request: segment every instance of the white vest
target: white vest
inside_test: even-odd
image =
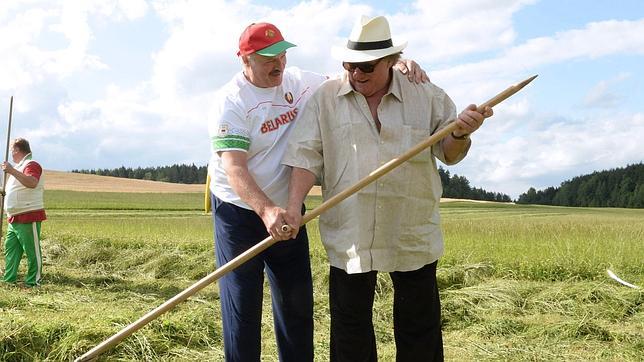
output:
[[[38,183],[35,188],[29,188],[25,186],[14,177],[10,175],[7,180],[5,191],[6,191],[5,208],[8,216],[12,216],[38,210],[44,209],[44,201],[43,197],[44,193],[44,173],[42,173]],[[28,154],[23,160],[18,163],[15,167],[18,171],[23,172],[27,165],[32,162],[35,162],[28,157],[32,154]]]

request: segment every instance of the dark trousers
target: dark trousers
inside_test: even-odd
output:
[[[396,362],[443,361],[443,350],[440,317],[440,305],[438,289],[436,282],[436,261],[414,271],[389,273],[394,287],[394,331],[396,346]],[[373,305],[377,275],[377,271],[355,274],[348,274],[342,269],[330,267],[329,292],[331,315],[331,335],[330,348],[331,362],[377,361],[376,343],[372,319]]]
[[[261,351],[261,324],[264,272],[265,270],[271,288],[274,328],[281,361],[313,361],[313,305],[312,284],[307,233],[303,226],[295,239],[278,242],[248,261],[222,277],[219,281],[221,309],[223,328],[225,357],[226,361],[243,362],[251,362],[260,361]],[[212,198],[215,232],[215,244],[217,265],[221,266],[269,236],[261,219],[255,212],[224,202],[213,196]]]

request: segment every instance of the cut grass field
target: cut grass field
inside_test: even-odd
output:
[[[447,360],[588,360],[639,361],[644,349],[643,291],[622,286],[605,276],[607,267],[634,284],[644,286],[644,210],[573,208],[463,202],[441,203],[446,244],[446,255],[440,260],[438,274],[441,294],[445,351]],[[44,285],[34,289],[0,285],[0,361],[40,360],[72,360],[214,270],[211,217],[202,212],[203,197],[198,193],[150,193],[146,194],[46,191],[49,220],[43,224]],[[156,320],[102,356],[100,360],[223,360],[217,286],[212,285]],[[315,296],[315,337],[316,361],[328,361],[328,327],[327,278],[328,266],[314,220],[309,225]],[[387,275],[379,276],[374,317],[380,359],[387,362],[396,358],[392,328],[392,285]],[[266,287],[263,324],[263,361],[278,361],[273,334],[269,293]],[[309,209],[320,203],[319,197],[309,197]]]

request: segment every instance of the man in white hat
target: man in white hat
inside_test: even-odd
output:
[[[439,222],[439,201],[442,189],[435,159],[449,165],[459,162],[466,155],[471,143],[469,135],[478,129],[485,118],[493,115],[490,108],[479,114],[474,105],[468,106],[457,118],[455,105],[442,89],[430,83],[416,84],[404,81],[398,72],[390,71],[407,43],[393,43],[385,17],[367,18],[363,16],[354,27],[346,47],[338,54],[346,71],[342,78],[325,82],[309,100],[292,132],[282,164],[292,167],[286,220],[290,226],[300,225],[300,204],[317,178],[321,181],[324,199],[328,199],[351,186],[386,162],[403,153],[453,120],[458,123],[458,129],[440,142],[342,202],[321,216],[319,222],[320,233],[330,262],[329,289],[331,320],[331,361],[377,361],[372,312],[377,272],[388,272],[394,284],[394,331],[397,349],[397,361],[430,361],[443,359],[439,296],[436,281],[436,264],[443,251],[443,242]]]
[[[220,267],[270,235],[277,240],[283,240],[224,276],[219,281],[225,357],[227,361],[259,361],[261,352],[261,325],[264,273],[268,278],[271,290],[275,334],[281,361],[313,361],[313,297],[308,242],[305,228],[293,239],[281,230],[288,194],[289,168],[281,165],[287,137],[307,99],[327,77],[293,67],[286,68],[286,51],[295,45],[286,41],[277,26],[263,22],[250,24],[240,36],[238,55],[242,63],[242,70],[219,91],[209,115],[209,129],[212,155],[209,167],[217,263]],[[409,68],[410,80],[419,81],[427,75],[414,63],[401,64],[401,69]]]

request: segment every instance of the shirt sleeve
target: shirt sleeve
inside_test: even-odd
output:
[[[431,124],[432,134],[437,132],[456,120],[457,115],[456,110],[456,106],[449,96],[440,88],[435,86],[431,89],[433,90],[431,97],[432,101],[432,107]],[[432,146],[432,154],[446,165],[452,165],[461,161],[468,153],[471,143],[469,143],[459,155],[455,159],[450,162],[447,162],[442,148],[441,142],[438,142]]]
[[[221,104],[217,105],[210,111],[209,117],[209,135],[211,142],[211,149],[213,153],[221,151],[227,151],[234,150],[247,152],[250,147],[250,131],[248,122],[245,115],[231,100],[225,99]]]
[[[289,166],[305,169],[315,174],[319,181],[321,177],[323,166],[322,142],[319,124],[319,107],[314,95],[307,103],[295,124],[294,128],[289,136],[287,149],[282,160],[282,164]]]
[[[306,87],[311,88],[313,92],[318,89],[321,84],[330,77],[321,74],[300,69],[296,67],[289,67],[288,69],[294,76],[297,79]]]
[[[311,87],[314,91],[318,89],[321,84],[328,79],[329,79],[327,76],[312,72],[303,72],[303,79],[305,83],[306,84]]]
[[[42,167],[36,162],[31,161],[27,164],[24,169],[23,172],[26,176],[32,176],[39,180],[42,174]]]

